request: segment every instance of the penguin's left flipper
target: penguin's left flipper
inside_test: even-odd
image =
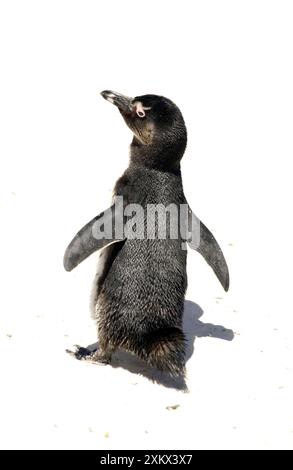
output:
[[[222,251],[218,243],[213,235],[205,225],[197,218],[188,206],[188,218],[189,238],[187,241],[189,247],[199,252],[213,270],[225,291],[228,291],[229,287],[229,272],[227,264]]]
[[[114,234],[116,230],[115,221],[115,211],[114,205],[97,216],[89,222],[77,233],[68,246],[65,252],[63,260],[63,264],[66,271],[70,271],[80,264],[84,260],[96,251],[113,243],[123,242],[125,239],[123,236],[115,238]],[[105,236],[101,231],[101,226],[104,226]]]

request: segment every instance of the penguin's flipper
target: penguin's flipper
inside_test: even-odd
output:
[[[121,236],[116,236],[117,230],[117,225],[115,225],[115,211],[114,205],[94,218],[89,222],[77,233],[68,246],[65,252],[63,260],[63,264],[66,271],[70,271],[80,264],[84,260],[96,251],[113,243],[121,242],[126,238],[123,238],[123,230],[121,231]],[[122,220],[122,227],[123,225],[123,218]]]
[[[189,206],[188,211],[188,225],[190,232],[191,237],[187,241],[188,245],[193,249],[199,252],[213,270],[225,291],[228,291],[229,287],[229,272],[227,264],[221,249],[213,234],[209,230],[193,213]]]

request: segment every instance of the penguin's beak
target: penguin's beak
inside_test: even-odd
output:
[[[127,113],[131,113],[133,109],[133,107],[132,103],[133,99],[124,95],[112,91],[106,90],[101,92],[102,97],[119,108],[120,111]]]

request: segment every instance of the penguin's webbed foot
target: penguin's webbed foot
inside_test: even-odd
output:
[[[103,352],[97,349],[93,350],[77,345],[75,345],[73,351],[66,349],[66,352],[78,360],[84,360],[88,362],[103,364],[109,364],[111,361],[111,353],[107,352]]]
[[[97,351],[92,351],[88,348],[77,345],[75,345],[73,350],[66,349],[66,352],[75,358],[79,360],[89,360],[89,358]]]

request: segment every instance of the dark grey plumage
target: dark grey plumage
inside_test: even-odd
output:
[[[99,350],[91,354],[84,348],[77,349],[75,356],[79,358],[86,357],[96,361],[109,362],[112,352],[117,348],[123,348],[139,356],[151,365],[175,375],[183,374],[185,369],[185,342],[182,326],[184,299],[187,285],[186,266],[186,250],[181,248],[185,240],[180,236],[176,239],[172,239],[167,231],[167,239],[131,239],[125,238],[109,245],[109,240],[94,240],[91,236],[90,228],[96,217],[80,231],[68,247],[64,259],[65,269],[70,270],[97,249],[105,247],[101,255],[102,265],[96,278],[95,313],[98,328]],[[183,191],[180,164],[187,143],[187,132],[181,112],[173,102],[166,98],[154,95],[145,95],[131,99],[110,91],[106,91],[101,94],[117,106],[125,121],[134,134],[130,150],[130,165],[116,183],[113,196],[123,196],[124,206],[132,203],[139,204],[146,210],[148,204],[176,205],[187,204]],[[196,248],[212,267],[227,291],[229,284],[228,268],[222,253],[215,239],[202,223],[201,228],[201,244]]]

